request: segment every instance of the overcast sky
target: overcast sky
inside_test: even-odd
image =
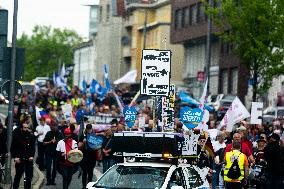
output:
[[[82,36],[87,38],[88,36],[89,24],[88,26],[89,18],[89,7],[84,5],[98,3],[99,0],[18,0],[19,3],[18,8],[18,29],[17,36],[20,37],[23,32],[24,32],[30,35],[34,26],[38,24],[39,25],[51,25],[52,27],[73,29],[79,33]],[[9,34],[8,39],[11,43],[12,29],[13,6],[14,0],[0,0],[0,6],[5,9],[8,9],[9,13],[9,23],[8,30]]]

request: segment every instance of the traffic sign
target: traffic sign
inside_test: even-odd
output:
[[[10,80],[6,80],[8,81],[5,81],[1,87],[1,92],[3,96],[7,99],[9,99],[10,95]],[[21,85],[18,81],[15,81],[15,88],[14,95],[18,95],[19,96],[23,93],[23,89]]]

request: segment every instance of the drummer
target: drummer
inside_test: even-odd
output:
[[[65,138],[59,141],[57,145],[56,150],[58,154],[58,172],[62,175],[63,179],[63,189],[68,189],[69,186],[71,182],[73,174],[78,170],[78,166],[75,164],[69,161],[68,162],[67,154],[71,151],[77,149],[78,149],[77,142],[73,139],[71,137],[71,132],[70,128],[66,128],[64,131]]]

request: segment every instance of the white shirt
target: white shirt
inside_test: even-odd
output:
[[[222,143],[222,144],[218,141],[213,141],[212,143],[214,151],[217,152],[219,149],[227,147],[226,146],[225,142]]]
[[[65,154],[66,154],[65,142],[63,138],[62,140],[59,141],[56,148],[56,151],[61,152]],[[75,149],[79,148],[78,147],[77,142],[74,140],[72,140],[72,147],[71,145],[72,150]]]
[[[43,142],[44,139],[47,132],[51,130],[50,128],[51,127],[47,125],[41,126],[43,125],[38,125],[36,128],[36,132],[33,133],[35,134],[33,135],[38,136],[38,142]],[[42,133],[42,135],[38,135],[40,134]]]

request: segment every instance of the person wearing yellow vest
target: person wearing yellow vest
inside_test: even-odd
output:
[[[248,165],[249,165],[248,161],[247,156],[240,151],[241,149],[241,143],[237,141],[234,141],[232,145],[232,149],[230,152],[226,152],[225,155],[225,161],[224,176],[225,188],[228,189],[242,189],[242,182],[247,179],[248,173]],[[235,159],[238,162],[234,163]]]
[[[79,102],[78,95],[75,94],[74,98],[72,98],[71,103],[73,107],[76,106],[78,107],[79,106]]]

